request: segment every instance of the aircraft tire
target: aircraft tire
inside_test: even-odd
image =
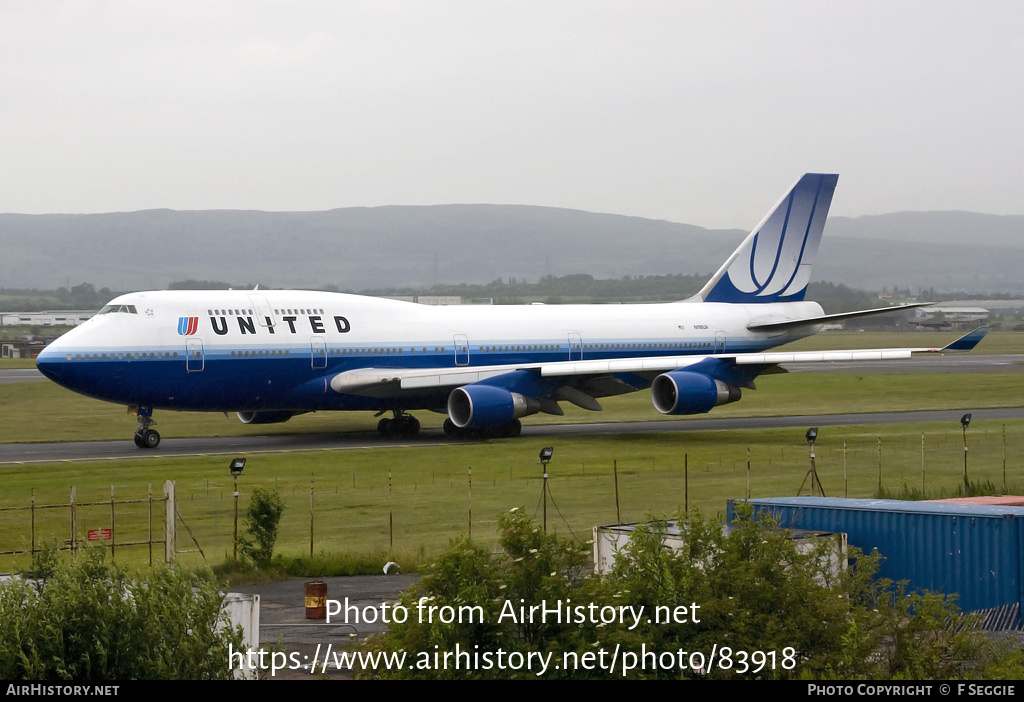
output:
[[[411,439],[418,435],[420,428],[420,423],[415,417],[408,415],[404,416],[399,425],[399,434],[401,437]]]
[[[161,438],[158,432],[154,430],[146,430],[141,437],[141,448],[154,449],[160,445]]]

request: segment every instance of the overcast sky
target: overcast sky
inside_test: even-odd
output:
[[[831,213],[851,216],[906,210],[960,209],[999,214],[1024,214],[1024,2],[781,1],[421,1],[83,1],[0,0],[0,213],[103,212],[154,208],[296,210],[407,204],[508,203],[565,207],[721,227],[751,228],[802,172],[838,172],[841,177]]]

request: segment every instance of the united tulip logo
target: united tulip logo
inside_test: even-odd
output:
[[[178,326],[178,334],[188,336],[197,333],[199,317],[179,317]]]

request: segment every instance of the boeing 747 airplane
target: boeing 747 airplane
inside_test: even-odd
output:
[[[906,358],[915,352],[971,349],[985,333],[981,328],[943,349],[893,349],[817,352],[767,352],[772,348],[815,333],[826,323],[894,310],[890,307],[825,316],[820,304],[803,300],[838,175],[810,174],[802,176],[694,297],[674,303],[623,305],[432,306],[356,295],[306,291],[238,290],[137,292],[115,298],[90,320],[51,343],[38,357],[38,367],[48,378],[78,393],[131,407],[139,419],[134,441],[141,448],[157,448],[161,438],[153,428],[153,410],[236,412],[241,421],[254,424],[282,422],[297,414],[327,410],[358,410],[393,414],[377,424],[382,435],[414,436],[420,427],[411,410],[447,412],[446,433],[515,436],[521,431],[520,417],[540,412],[561,415],[561,401],[600,411],[599,398],[650,388],[655,409],[669,415],[706,413],[716,406],[740,399],[742,388],[754,389],[754,378],[786,362]]]

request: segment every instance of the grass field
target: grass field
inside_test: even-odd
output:
[[[309,552],[311,481],[315,552],[380,551],[382,563],[438,552],[455,535],[471,530],[475,537],[493,542],[493,525],[499,512],[519,505],[540,518],[541,473],[536,454],[544,442],[522,438],[487,442],[249,455],[240,490],[243,510],[255,485],[277,489],[287,501],[278,551],[293,558]],[[587,541],[594,525],[636,521],[673,512],[687,504],[711,514],[723,512],[727,499],[747,496],[747,449],[751,455],[750,496],[795,495],[810,466],[802,429],[560,438],[550,467],[548,518],[551,528]],[[179,513],[202,547],[210,564],[222,562],[230,556],[232,521],[232,484],[225,456],[151,457],[117,461],[0,466],[4,486],[0,506],[27,505],[34,493],[35,505],[67,503],[71,486],[76,486],[76,501],[102,503],[77,509],[78,538],[88,529],[109,528],[111,490],[118,499],[145,499],[148,484],[158,496],[164,479],[176,480]],[[923,439],[926,489],[934,495],[955,493],[963,478],[962,438],[958,426],[925,424],[824,428],[816,448],[818,473],[829,496],[871,497],[876,492],[881,461],[882,484],[891,491],[920,489]],[[1006,468],[1010,493],[1023,489],[1024,419],[988,426],[976,421],[970,429],[970,480],[992,483],[994,491],[1003,492],[1003,429],[1006,433]],[[115,532],[121,541],[144,538],[147,505],[118,507]],[[3,549],[27,546],[29,537],[28,512],[0,512]],[[36,531],[65,541],[70,531],[68,510],[37,510]],[[143,546],[120,550],[118,558],[145,559]],[[179,548],[195,548],[179,525]],[[196,553],[180,556],[187,562],[203,562]],[[613,469],[618,466],[618,508]],[[22,558],[5,569],[26,563]]]
[[[497,514],[518,505],[540,517],[541,482],[537,454],[543,442],[524,438],[481,442],[251,454],[239,485],[243,510],[255,485],[277,488],[287,501],[278,551],[290,558],[309,553],[312,485],[314,552],[372,552],[379,561],[416,562],[444,548],[450,538],[471,528],[474,537],[492,542]],[[802,428],[614,436],[575,436],[557,440],[549,474],[548,527],[587,541],[593,526],[668,514],[687,504],[713,514],[725,511],[725,500],[748,495],[747,450],[751,461],[749,493],[753,497],[795,495],[810,466]],[[164,480],[176,480],[179,513],[207,555],[181,553],[180,561],[219,564],[231,556],[232,485],[225,456],[162,457],[158,452],[126,460],[1,466],[0,507],[35,505],[67,503],[73,485],[78,503],[103,502],[76,511],[76,534],[110,526],[111,490],[117,499],[144,499],[149,485],[158,496]],[[714,410],[713,417],[1020,406],[1024,394],[1024,373],[896,374],[808,373],[765,377],[738,403]],[[880,462],[883,487],[891,491],[920,490],[923,462],[928,493],[953,494],[963,481],[963,444],[958,423],[824,428],[816,448],[818,472],[828,496],[871,497],[878,488]],[[0,442],[130,438],[136,422],[121,408],[74,396],[51,383],[0,385]],[[1002,493],[1004,460],[1009,492],[1024,491],[1024,419],[997,423],[973,422],[968,434],[970,478]],[[371,430],[376,423],[368,413],[307,415],[282,425],[248,427],[231,417],[164,412],[157,415],[163,436]],[[606,410],[598,414],[567,408],[566,418],[530,417],[523,423],[650,420],[662,418],[650,405],[648,392],[602,401]],[[0,551],[27,547],[31,537],[27,511],[0,511]],[[145,537],[147,504],[117,506],[115,534],[120,543]],[[35,510],[37,541],[69,539],[71,528],[67,509]],[[117,559],[145,560],[146,547],[119,547]],[[932,345],[914,340],[872,339],[865,346]],[[0,571],[26,566],[27,557],[0,557]],[[997,343],[1001,353],[1013,353],[1024,334]],[[439,426],[443,416],[418,412],[425,426]],[[179,549],[195,549],[179,522]],[[829,347],[853,347],[834,338]],[[618,508],[613,468],[618,465]]]

